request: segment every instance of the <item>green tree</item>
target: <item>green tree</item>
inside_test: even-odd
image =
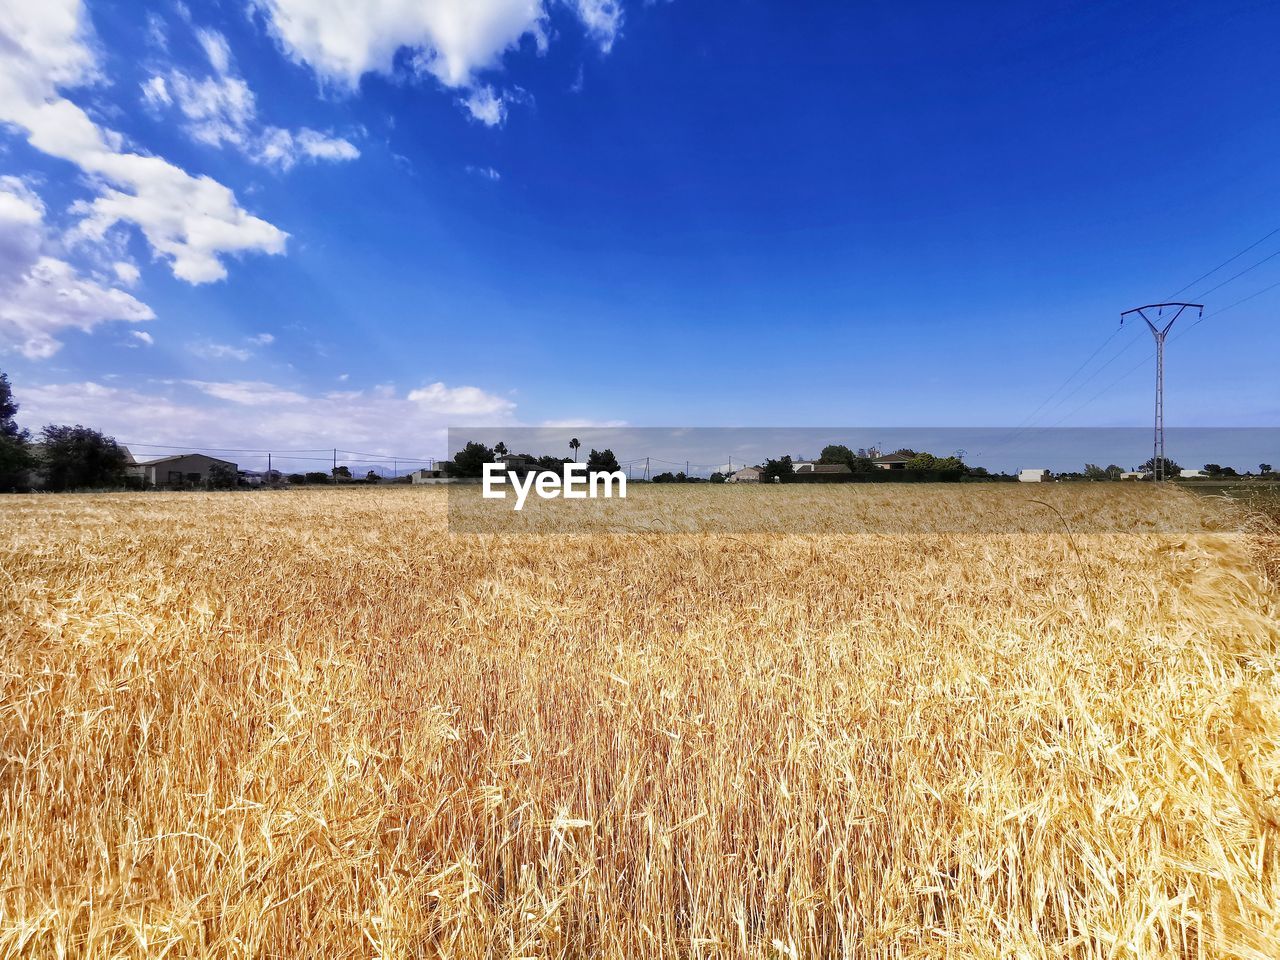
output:
[[[465,478],[477,478],[482,476],[484,463],[494,462],[494,450],[481,443],[473,441],[468,443],[456,453],[452,461],[446,461],[441,465],[451,476]]]
[[[1105,472],[1106,472],[1110,480],[1119,480],[1124,471],[1123,468],[1118,465],[1112,464],[1107,467]]]
[[[26,470],[34,464],[31,452],[29,431],[18,426],[15,419],[19,406],[13,398],[10,384],[6,375],[0,371],[0,491],[12,490],[26,486]]]
[[[352,479],[352,475],[348,466],[344,465],[339,465],[332,470],[334,479],[343,479],[348,480]]]
[[[848,446],[840,444],[831,444],[823,448],[818,462],[824,464],[850,464],[855,458],[855,454]]]
[[[1166,478],[1178,475],[1182,468],[1175,462],[1171,459],[1167,457],[1163,459],[1163,474]],[[1144,462],[1138,469],[1145,472],[1154,473],[1155,458],[1153,457]]]
[[[1268,463],[1259,463],[1259,469],[1260,473],[1265,474],[1270,474],[1272,471],[1272,465]]]
[[[236,487],[238,483],[238,475],[235,469],[229,466],[221,464],[215,464],[210,467],[207,478],[207,486],[211,489],[228,489]]]
[[[46,488],[55,491],[122,486],[125,481],[127,458],[125,452],[114,439],[83,425],[48,425],[42,429],[37,445],[37,457]]]
[[[726,475],[718,471],[712,473],[709,478],[709,482],[713,484],[722,484],[726,482]]]
[[[1095,464],[1086,463],[1084,470],[1084,478],[1091,480],[1106,480],[1110,479],[1107,471]]]
[[[495,458],[502,458],[508,456],[509,450],[504,442],[500,441],[493,447],[493,454]]]
[[[577,452],[581,446],[581,441],[575,437],[570,439],[569,445],[573,453],[573,462],[576,462]]]
[[[614,454],[610,448],[599,451],[594,449],[590,450],[587,462],[588,473],[601,472],[618,472],[621,468]]]
[[[328,484],[332,482],[331,476],[327,473],[320,471],[309,471],[304,476],[304,482],[310,484]]]
[[[794,467],[792,459],[788,454],[779,459],[768,459],[762,471],[761,482],[789,482],[794,476]]]

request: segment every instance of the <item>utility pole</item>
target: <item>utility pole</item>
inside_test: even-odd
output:
[[[337,465],[336,448],[334,448],[333,453],[333,466],[331,476],[334,482],[337,483],[337,475],[336,471]]]
[[[1202,318],[1204,305],[1185,303],[1162,303],[1148,305],[1121,312],[1121,326],[1126,317],[1135,314],[1141,316],[1150,329],[1156,344],[1156,385],[1152,465],[1154,482],[1160,482],[1166,478],[1164,415],[1164,346],[1167,334],[1177,320],[1186,309],[1197,309]],[[1174,314],[1167,323],[1163,323],[1163,311],[1169,308]],[[1156,311],[1156,323],[1152,321],[1145,311]]]

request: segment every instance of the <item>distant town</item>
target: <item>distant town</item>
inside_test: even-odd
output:
[[[81,425],[47,425],[34,436],[16,424],[17,404],[6,376],[0,372],[0,492],[103,490],[228,490],[344,484],[391,484],[424,485],[478,482],[486,463],[500,463],[505,471],[522,476],[535,471],[561,471],[565,463],[578,463],[582,445],[576,437],[567,438],[568,457],[510,451],[502,441],[491,447],[472,440],[451,457],[391,475],[370,468],[362,474],[337,461],[337,450],[329,469],[298,472],[241,469],[237,462],[194,449],[155,457],[138,457],[130,447],[95,429]],[[734,484],[835,483],[1113,482],[1152,481],[1155,458],[1132,467],[1086,463],[1081,470],[1055,473],[1047,469],[1025,468],[1013,473],[994,473],[965,463],[961,454],[939,456],[927,451],[902,448],[888,452],[833,443],[824,447],[816,459],[783,455],[754,464],[697,474],[691,468],[652,470],[648,456],[620,463],[612,449],[589,449],[583,456],[589,472],[623,472],[629,482]],[[1213,463],[1190,469],[1166,458],[1161,474],[1176,481],[1280,480],[1270,463],[1259,463],[1255,473]]]

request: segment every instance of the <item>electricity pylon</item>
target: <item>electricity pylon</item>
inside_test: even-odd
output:
[[[1197,309],[1203,317],[1203,305],[1186,303],[1152,304],[1121,312],[1121,326],[1126,317],[1136,313],[1146,322],[1152,333],[1156,343],[1156,388],[1152,469],[1154,482],[1159,482],[1166,478],[1163,392],[1164,388],[1164,347],[1166,336],[1176,321],[1186,309]],[[1170,309],[1177,308],[1170,320],[1161,327],[1165,308]],[[1145,311],[1157,310],[1156,323],[1152,322]]]

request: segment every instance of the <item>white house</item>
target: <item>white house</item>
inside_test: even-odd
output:
[[[726,482],[733,483],[757,483],[761,482],[762,474],[762,468],[757,466],[740,469],[727,478]]]
[[[432,484],[445,483],[449,482],[448,476],[443,469],[430,469],[425,468],[412,471],[409,475],[411,484]]]
[[[1180,472],[1180,479],[1198,479],[1207,478],[1211,475],[1206,471],[1202,469],[1182,469]]]
[[[1148,473],[1140,471],[1129,471],[1120,473],[1120,479],[1123,480],[1138,481],[1150,479],[1151,475]]]
[[[1050,471],[1045,469],[1020,469],[1018,476],[1019,482],[1051,482],[1051,477]]]

